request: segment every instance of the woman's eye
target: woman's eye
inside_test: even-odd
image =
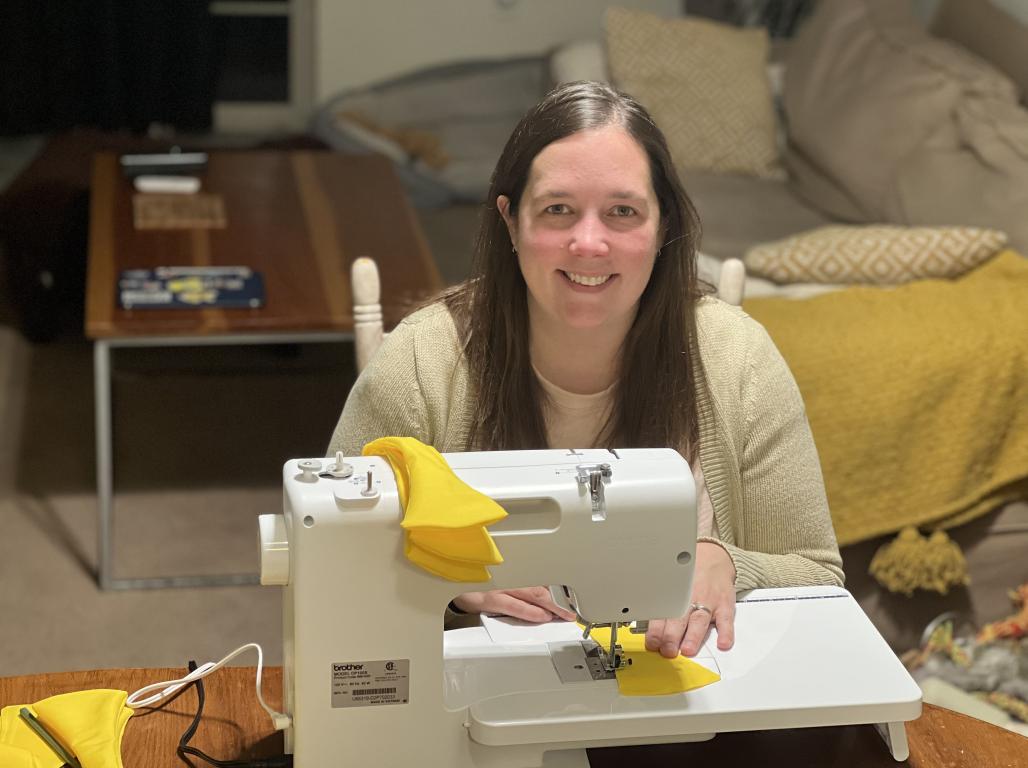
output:
[[[624,205],[614,206],[613,212],[615,216],[622,217],[626,217],[635,215],[635,209],[630,206]]]
[[[554,204],[546,207],[545,212],[549,214],[561,215],[562,214],[568,213],[569,210],[567,205],[563,204]]]

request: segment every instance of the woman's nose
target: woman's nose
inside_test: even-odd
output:
[[[578,220],[570,231],[571,239],[569,243],[569,250],[572,254],[583,256],[606,255],[609,250],[606,229],[601,221],[595,215],[585,215]]]

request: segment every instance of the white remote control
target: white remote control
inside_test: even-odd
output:
[[[134,186],[137,191],[147,193],[193,194],[199,191],[201,184],[199,178],[191,176],[171,175],[164,176],[158,175],[141,175],[134,178]]]

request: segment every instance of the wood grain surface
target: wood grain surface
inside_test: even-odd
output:
[[[350,332],[353,326],[349,280],[350,264],[361,255],[376,259],[382,279],[383,309],[387,326],[393,326],[412,306],[442,288],[442,282],[418,222],[389,160],[377,155],[347,155],[328,151],[260,152],[211,152],[208,169],[201,175],[203,193],[216,194],[224,201],[225,228],[136,229],[133,222],[132,182],[121,174],[116,153],[96,154],[91,189],[89,256],[86,301],[86,335],[91,338],[323,331]],[[266,302],[260,309],[120,309],[116,300],[116,281],[121,270],[176,266],[209,266],[248,266],[264,275]]]
[[[870,725],[718,734],[711,741],[687,744],[597,749],[589,751],[592,768],[623,768],[627,765],[678,767],[688,765],[785,767],[820,766],[827,768],[885,768],[896,765],[881,739]],[[907,765],[918,768],[1028,768],[1028,738],[949,710],[925,703],[922,717],[906,725],[911,755]],[[266,757],[283,753],[282,734],[273,731],[268,718],[255,699],[253,667],[227,667],[206,678],[207,698],[204,718],[191,744],[220,759]],[[125,767],[170,768],[183,765],[175,756],[175,746],[196,710],[196,693],[191,687],[161,709],[140,711],[129,720],[122,747]],[[131,692],[147,684],[184,675],[184,669],[123,669],[0,678],[0,706],[34,702],[49,695],[88,688],[115,688]],[[281,668],[267,668],[264,675],[263,693],[270,707],[281,708]],[[426,756],[425,768],[435,768]]]
[[[203,718],[191,744],[216,759],[249,759],[283,754],[283,734],[273,730],[269,717],[255,700],[255,667],[225,667],[204,679],[206,698]],[[195,687],[190,687],[158,709],[138,709],[128,721],[122,743],[123,762],[126,768],[181,768],[184,764],[177,758],[175,750],[181,736],[191,722],[198,706]],[[110,688],[132,692],[148,684],[175,679],[186,674],[186,669],[151,668],[85,671],[9,678],[0,678],[0,705],[33,703],[49,696],[83,689]],[[262,692],[270,707],[281,708],[281,672],[279,668],[265,669]]]
[[[1028,738],[961,713],[926,704],[921,717],[914,728],[908,727],[908,738],[912,757],[909,763],[916,768],[932,768],[940,766],[959,768],[975,766],[1006,768],[1028,768]]]

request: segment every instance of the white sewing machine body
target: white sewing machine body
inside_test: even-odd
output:
[[[720,653],[711,638],[696,660],[720,672],[722,681],[685,694],[651,697],[621,697],[614,679],[593,679],[582,667],[581,629],[559,622],[537,627],[485,618],[483,626],[442,633],[444,607],[458,592],[546,584],[569,585],[582,615],[594,621],[626,621],[683,615],[689,603],[696,540],[695,489],[687,462],[672,450],[540,451],[449,454],[445,457],[459,478],[501,503],[509,518],[489,528],[504,558],[487,584],[460,584],[438,578],[409,563],[403,555],[402,512],[389,464],[379,457],[352,457],[353,476],[342,478],[320,473],[316,461],[290,461],[284,468],[284,515],[261,516],[262,583],[284,585],[284,700],[293,723],[286,736],[298,768],[337,764],[463,768],[587,767],[585,747],[701,740],[723,731],[882,722],[897,760],[906,758],[902,722],[920,715],[920,691],[847,592],[836,588],[757,590],[738,605],[736,648]]]

